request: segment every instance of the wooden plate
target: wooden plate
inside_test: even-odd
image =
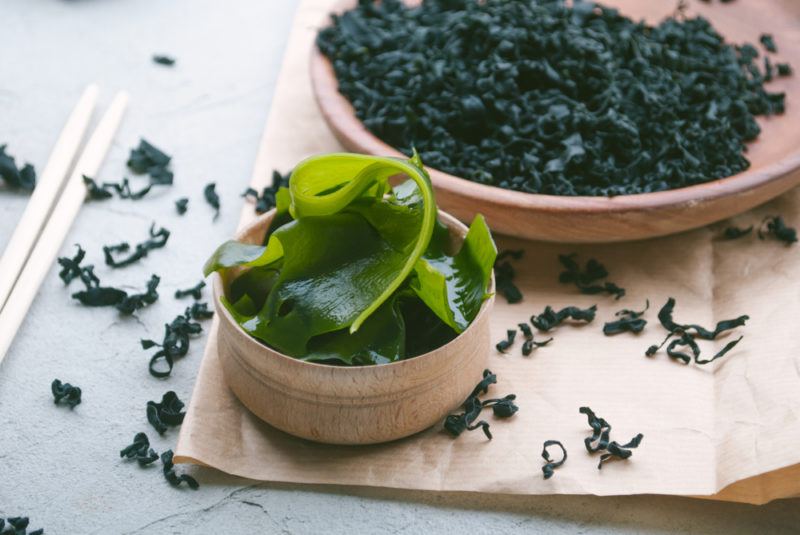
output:
[[[279,353],[251,337],[238,325],[220,300],[224,290],[222,277],[213,274],[214,303],[219,321],[219,356],[227,384],[243,404],[258,417],[284,432],[318,442],[336,444],[369,444],[385,442],[408,436],[440,423],[449,412],[457,409],[480,380],[490,352],[490,313],[495,297],[487,299],[470,326],[449,343],[431,352],[406,360],[375,366],[334,366],[301,361]],[[265,214],[237,235],[237,240],[255,244],[261,243],[275,210]],[[462,243],[468,229],[454,218],[440,211],[439,218],[450,230],[454,245]],[[489,291],[494,292],[493,276]]]
[[[800,2],[796,0],[737,1],[726,5],[717,1],[707,4],[695,0],[691,4],[688,15],[703,14],[732,43],[749,42],[757,45],[761,32],[773,33],[779,53],[771,56],[773,62],[789,62],[796,71],[792,77],[776,79],[768,85],[770,91],[786,91],[786,114],[777,117],[757,118],[763,132],[747,149],[752,166],[747,171],[724,179],[670,191],[613,197],[567,197],[523,193],[475,183],[433,169],[429,170],[436,190],[438,205],[463,221],[470,221],[476,213],[483,213],[494,231],[523,238],[559,242],[608,242],[634,240],[670,234],[707,225],[748,210],[781,194],[800,183]],[[371,134],[357,118],[349,101],[339,93],[332,64],[314,47],[310,65],[312,82],[318,104],[326,121],[339,141],[350,151],[379,155],[402,156],[399,152]],[[675,2],[657,2],[637,0],[610,0],[602,3],[617,7],[626,15],[655,24],[673,11]],[[355,5],[355,0],[344,0],[332,12],[341,12]]]

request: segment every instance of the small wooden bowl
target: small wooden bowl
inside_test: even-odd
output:
[[[776,80],[767,85],[769,90],[786,92],[787,110],[783,116],[758,119],[763,133],[749,146],[747,156],[752,164],[748,170],[737,175],[685,188],[645,194],[619,196],[611,198],[582,196],[570,197],[523,193],[480,184],[428,168],[435,188],[439,205],[463,221],[471,220],[477,212],[484,214],[491,228],[496,232],[536,240],[579,243],[627,241],[671,234],[707,225],[746,211],[783,193],[800,183],[800,104],[800,3],[786,0],[762,0],[758,2],[739,2],[723,5],[692,2],[690,15],[703,14],[729,41],[758,43],[759,32],[774,34],[779,53],[770,57],[775,62],[788,62],[797,70],[793,76]],[[314,47],[310,64],[312,83],[317,101],[325,120],[338,140],[350,151],[385,156],[403,156],[398,151],[370,133],[357,117],[350,102],[338,92],[338,86],[331,62]],[[622,14],[655,23],[674,12],[675,2],[648,2],[640,0],[604,0],[602,4],[619,8]],[[355,6],[355,0],[342,0],[331,12],[340,13]]]
[[[227,384],[243,404],[253,413],[271,425],[292,435],[318,442],[334,444],[372,444],[395,440],[414,434],[442,421],[445,416],[461,404],[481,378],[488,361],[490,343],[489,314],[494,298],[485,301],[473,323],[461,334],[443,347],[411,359],[383,365],[348,367],[304,362],[279,353],[246,334],[235,321],[220,300],[224,290],[222,276],[213,274],[214,301],[219,320],[219,354]],[[273,211],[265,214],[238,234],[235,239],[249,243],[260,244],[273,215]],[[449,228],[456,244],[462,242],[468,229],[451,216],[440,212],[439,219]],[[494,277],[489,290],[494,291]]]

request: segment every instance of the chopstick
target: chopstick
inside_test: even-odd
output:
[[[69,229],[86,197],[86,188],[82,179],[83,175],[92,176],[96,174],[109,148],[127,106],[128,95],[121,91],[115,97],[88,142],[65,186],[61,196],[28,259],[5,305],[0,312],[0,364],[4,358],[43,280],[51,268]]]
[[[0,309],[1,311],[48,217],[77,154],[87,129],[97,100],[98,90],[97,84],[87,86],[68,119],[41,174],[38,182],[0,260]]]

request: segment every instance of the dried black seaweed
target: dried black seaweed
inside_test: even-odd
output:
[[[776,53],[777,49],[776,45],[774,41],[774,37],[770,34],[765,33],[760,35],[759,40],[766,50],[772,53]]]
[[[61,267],[58,275],[66,286],[67,285],[76,278],[81,278],[82,273],[84,273],[86,268],[93,268],[93,266],[82,267],[81,264],[85,257],[85,252],[80,245],[76,244],[78,250],[73,258],[65,257],[60,257],[56,260]]]
[[[150,183],[154,185],[172,185],[174,176],[171,170],[168,169],[171,159],[171,157],[144,139],[141,138],[139,146],[131,150],[127,165],[135,174],[148,174],[150,178]]]
[[[124,267],[130,265],[147,256],[150,251],[156,249],[164,247],[166,244],[170,235],[170,231],[163,227],[156,230],[154,222],[149,229],[150,237],[143,242],[136,244],[133,251],[129,252],[131,248],[127,242],[123,242],[118,244],[104,246],[103,249],[106,265],[115,268]],[[129,253],[121,258],[114,258],[117,253]]]
[[[162,397],[161,402],[149,401],[147,403],[146,413],[148,421],[156,430],[159,434],[163,434],[167,429],[168,426],[179,426],[183,421],[186,413],[182,411],[185,405],[178,397],[174,391],[168,391]]]
[[[489,369],[483,371],[483,378],[462,405],[464,412],[448,415],[445,420],[444,427],[453,437],[457,437],[465,431],[472,431],[480,428],[488,439],[492,439],[489,423],[484,420],[476,421],[484,408],[492,406],[494,417],[507,418],[512,416],[518,411],[518,407],[514,402],[517,397],[513,394],[498,399],[480,400],[479,396],[488,393],[489,386],[496,383],[497,377]]]
[[[157,289],[161,278],[153,274],[147,284],[145,292],[134,294],[129,294],[118,303],[115,307],[123,314],[130,315],[136,311],[154,303],[158,299],[159,295]]]
[[[758,237],[763,240],[768,237],[772,237],[783,242],[788,246],[798,241],[796,229],[792,227],[788,227],[781,216],[768,216],[763,220],[758,232]]]
[[[637,311],[626,309],[620,310],[614,314],[618,319],[615,321],[605,323],[603,330],[604,334],[608,336],[619,334],[625,332],[639,333],[643,330],[647,323],[642,317],[649,308],[650,304],[648,299],[645,307],[642,311]]]
[[[169,56],[165,55],[159,55],[157,54],[152,56],[152,61],[157,64],[165,66],[170,66],[170,67],[175,65],[176,61],[175,59]]]
[[[516,274],[513,267],[508,259],[518,260],[522,258],[525,251],[521,250],[505,250],[500,252],[495,261],[494,269],[497,292],[504,296],[506,300],[510,304],[514,304],[522,301],[523,296],[518,287],[514,284],[513,280]]]
[[[552,477],[556,468],[562,466],[567,459],[567,451],[561,442],[556,440],[548,440],[543,443],[543,449],[541,455],[546,462],[546,463],[542,468],[544,479],[548,479]],[[554,462],[547,449],[552,446],[558,446],[562,452],[562,456],[560,460]]]
[[[777,63],[776,65],[777,75],[783,77],[787,76],[791,76],[793,71],[790,64],[786,63]]]
[[[177,474],[174,469],[173,458],[173,454],[172,450],[168,450],[161,454],[161,459],[163,467],[163,473],[165,478],[173,487],[177,487],[184,482],[191,488],[196,491],[199,487],[198,482],[192,477],[187,474]]]
[[[10,188],[31,191],[35,188],[36,182],[36,175],[34,167],[27,162],[22,168],[17,167],[15,159],[6,152],[7,145],[4,144],[0,146],[0,177]]]
[[[127,446],[120,451],[120,458],[135,459],[140,466],[146,466],[158,460],[159,456],[150,446],[149,439],[145,433],[141,432],[136,434],[131,445]]]
[[[45,531],[41,528],[28,532],[27,530],[30,522],[28,517],[19,516],[17,517],[9,517],[5,519],[0,518],[0,534],[7,535],[43,535]]]
[[[278,170],[273,170],[272,179],[272,184],[263,188],[260,194],[257,190],[248,187],[241,196],[253,200],[256,213],[261,214],[266,212],[276,206],[276,196],[279,189],[283,187],[288,187],[289,179],[291,172],[282,175]]]
[[[533,350],[545,346],[550,343],[553,339],[551,338],[541,342],[535,341],[534,336],[529,324],[525,323],[520,323],[518,325],[525,338],[525,340],[522,346],[522,356],[529,356]]]
[[[58,379],[54,379],[51,384],[51,391],[54,398],[54,403],[58,404],[62,402],[72,408],[81,403],[82,392],[80,387],[74,386],[69,383],[63,383]]]
[[[499,352],[504,353],[513,345],[516,335],[517,331],[509,329],[507,332],[507,338],[497,343],[495,347]]]
[[[120,199],[139,200],[146,196],[152,189],[152,183],[145,186],[138,191],[132,191],[129,179],[125,178],[118,183],[105,182],[99,184],[91,178],[84,175],[83,180],[87,187],[87,191],[90,199],[95,200],[104,200],[113,197],[114,191]]]
[[[623,297],[626,293],[624,288],[621,288],[615,284],[607,281],[600,283],[599,281],[608,277],[608,272],[604,265],[595,259],[589,259],[582,271],[576,259],[577,255],[574,253],[569,255],[559,255],[559,261],[565,269],[559,276],[559,281],[563,284],[573,284],[579,289],[581,293],[592,295],[604,293],[614,296],[617,300]]]
[[[154,377],[161,378],[169,376],[174,366],[174,360],[184,356],[188,353],[191,336],[199,334],[202,330],[202,326],[194,320],[205,318],[204,314],[212,314],[207,309],[205,303],[200,304],[196,303],[191,307],[187,307],[184,313],[175,317],[171,323],[165,325],[165,331],[163,339],[160,344],[152,340],[146,339],[141,340],[141,347],[146,350],[156,347],[160,348],[151,358],[148,365],[149,371]],[[162,359],[166,368],[158,367]]]
[[[208,183],[204,188],[204,197],[207,203],[215,210],[215,214],[213,219],[216,221],[220,214],[220,200],[219,196],[215,190],[215,183]]]
[[[590,453],[602,452],[598,466],[600,470],[604,463],[612,459],[626,459],[630,458],[632,454],[631,450],[639,446],[643,438],[642,433],[638,434],[626,444],[620,445],[618,442],[610,440],[611,425],[605,420],[599,417],[588,407],[580,407],[579,412],[587,416],[589,425],[592,429],[592,436],[585,438],[584,441],[586,449]]]
[[[745,228],[741,228],[733,226],[727,227],[724,231],[722,235],[722,239],[727,240],[733,240],[741,238],[748,235],[753,231],[754,227],[753,225]]]
[[[185,214],[188,209],[189,198],[184,197],[176,200],[175,203],[176,209],[179,215]]]
[[[81,278],[87,289],[71,295],[85,306],[98,307],[114,306],[123,314],[129,315],[155,302],[159,296],[156,290],[161,279],[156,275],[151,275],[144,292],[134,294],[130,294],[119,288],[100,286],[100,280],[93,274],[92,266],[88,266],[82,270]]]
[[[214,312],[208,308],[208,304],[204,302],[194,302],[187,310],[188,314],[192,319],[197,320],[209,319],[213,316]]]
[[[694,360],[696,364],[707,364],[725,355],[738,344],[742,337],[730,342],[710,359],[700,359],[701,350],[695,339],[714,340],[723,333],[744,325],[750,316],[743,315],[733,319],[719,321],[712,331],[696,324],[680,324],[674,321],[673,313],[676,302],[671,296],[659,312],[658,317],[661,324],[669,333],[660,345],[652,345],[646,350],[645,355],[651,357],[661,349],[668,342],[666,352],[669,357],[687,364]],[[684,347],[689,348],[690,354],[678,349]]]
[[[205,281],[202,280],[193,287],[181,290],[182,289],[176,290],[175,294],[175,298],[179,299],[184,297],[189,296],[196,300],[200,300],[202,297],[202,290],[206,285]]]
[[[559,325],[568,319],[575,321],[589,323],[594,320],[596,313],[596,304],[584,310],[574,306],[566,307],[556,312],[549,304],[540,315],[531,315],[530,322],[539,330],[545,332],[550,330]]]
[[[623,16],[617,9],[586,1],[535,0],[526,2],[426,1],[419,6],[407,6],[398,0],[364,1],[332,19],[332,24],[319,32],[316,45],[331,60],[340,92],[352,103],[357,116],[372,133],[408,155],[415,146],[426,163],[432,167],[480,183],[526,192],[560,195],[611,196],[673,189],[736,174],[749,167],[744,144],[758,136],[760,129],[753,116],[783,112],[785,95],[767,91],[749,47],[728,45],[707,19],[679,14],[653,26]]]

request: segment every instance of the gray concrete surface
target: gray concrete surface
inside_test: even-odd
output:
[[[152,272],[162,275],[161,300],[134,318],[121,318],[113,311],[78,307],[52,269],[0,372],[0,516],[30,515],[32,528],[43,527],[48,534],[171,533],[498,533],[798,533],[800,502],[793,500],[757,507],[650,496],[618,498],[570,497],[506,497],[280,485],[258,485],[205,469],[191,469],[202,485],[199,491],[172,489],[163,479],[158,465],[145,469],[119,461],[117,453],[139,430],[147,430],[158,451],[174,446],[176,429],[159,438],[145,422],[144,403],[173,388],[184,400],[189,398],[203,348],[203,338],[194,341],[189,355],[177,363],[171,379],[155,381],[146,370],[148,355],[137,346],[139,338],[160,337],[163,325],[184,307],[171,297],[174,290],[197,282],[201,264],[215,245],[233,233],[241,202],[238,196],[248,181],[296,1],[286,0],[3,0],[0,4],[0,138],[13,153],[41,168],[70,108],[87,82],[99,81],[107,104],[114,89],[126,88],[132,93],[131,108],[100,178],[112,181],[123,177],[126,152],[144,136],[173,154],[176,184],[140,202],[113,200],[84,206],[61,252],[71,254],[73,243],[82,243],[104,282],[141,287]],[[126,240],[137,242],[153,220],[173,231],[168,245],[132,268],[112,271],[102,265],[101,244]],[[0,249],[7,241],[28,197],[0,189]],[[73,411],[52,405],[49,382],[56,377],[82,386],[85,401]],[[222,198],[222,215],[215,223],[202,198],[202,185],[215,180]],[[150,63],[151,53],[173,54],[179,62],[173,70]],[[172,202],[181,195],[191,198],[189,212],[183,217],[176,216]]]

